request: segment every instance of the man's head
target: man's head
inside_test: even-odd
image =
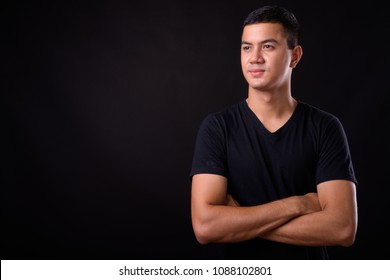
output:
[[[253,24],[260,23],[278,23],[282,25],[286,36],[287,42],[289,49],[293,49],[298,44],[299,36],[299,29],[300,27],[298,21],[293,13],[282,7],[276,6],[274,5],[270,6],[271,5],[261,7],[251,12],[244,21],[243,27]]]
[[[273,92],[280,92],[290,88],[290,80],[292,69],[296,67],[302,56],[302,49],[298,42],[298,34],[299,26],[298,22],[293,14],[285,9],[277,6],[264,6],[250,13],[244,22],[241,45],[241,64],[244,76],[248,83],[250,90]]]

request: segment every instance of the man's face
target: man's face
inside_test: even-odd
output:
[[[241,65],[244,76],[248,83],[250,88],[262,91],[271,91],[281,87],[286,86],[289,82],[291,71],[292,50],[288,49],[286,38],[284,34],[282,25],[277,23],[258,23],[245,26],[243,30],[241,52]]]

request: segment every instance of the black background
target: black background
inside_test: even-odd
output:
[[[123,1],[32,3],[14,2],[5,4],[1,11],[2,81],[1,106],[4,113],[2,129],[3,133],[1,198],[2,236],[1,259],[220,259],[220,245],[199,245],[195,239],[190,222],[190,187],[188,177],[196,133],[201,120],[210,112],[216,111],[245,97],[247,88],[240,69],[240,42],[242,21],[250,11],[264,4],[280,3],[295,12],[302,26],[301,43],[304,55],[293,75],[293,96],[337,115],[342,122],[347,133],[358,182],[359,227],[355,244],[349,248],[331,248],[332,259],[389,259],[389,211],[388,154],[389,70],[388,16],[383,6],[374,2],[307,1]]]

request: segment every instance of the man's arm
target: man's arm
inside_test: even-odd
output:
[[[317,188],[318,195],[322,210],[318,212],[312,213],[298,217],[279,227],[265,233],[260,234],[259,236],[266,239],[297,245],[318,246],[329,245],[351,246],[354,242],[357,228],[358,219],[357,214],[356,187],[354,183],[346,180],[334,180],[319,184]]]
[[[319,202],[317,194],[312,193],[302,196],[295,196],[256,206],[246,207],[237,207],[233,206],[232,200],[226,202],[227,194],[227,179],[222,176],[210,174],[199,174],[193,176],[192,181],[191,207],[192,215],[192,222],[195,234],[198,241],[203,244],[214,242],[237,242],[254,238],[271,231],[279,227],[294,218],[321,210],[321,206]],[[267,237],[270,238],[281,238],[277,232]]]

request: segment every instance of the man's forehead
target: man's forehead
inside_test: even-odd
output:
[[[265,40],[266,38],[271,39],[278,40],[282,38],[285,38],[284,30],[282,25],[278,23],[256,23],[254,24],[246,25],[243,30],[242,35],[243,40],[245,41],[256,40],[256,41],[261,40]]]

